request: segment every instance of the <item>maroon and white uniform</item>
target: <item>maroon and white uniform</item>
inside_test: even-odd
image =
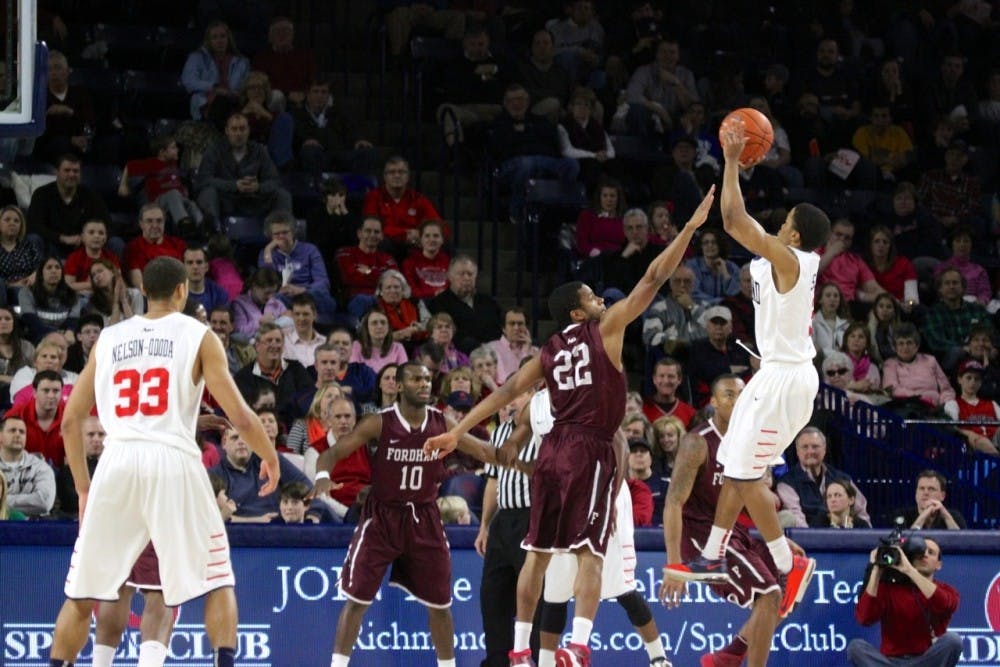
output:
[[[542,348],[540,358],[549,392],[555,422],[552,429],[544,438],[531,480],[531,509],[529,530],[522,544],[525,549],[556,553],[568,551],[584,546],[603,558],[613,523],[613,486],[617,463],[611,442],[624,417],[626,386],[625,375],[607,355],[597,320],[571,325],[553,335]]]
[[[66,597],[117,600],[119,587],[125,582],[135,562],[150,542],[155,545],[165,603],[172,607],[222,586],[235,585],[226,532],[195,438],[196,424],[204,382],[193,383],[193,371],[203,337],[210,334],[206,326],[178,312],[155,319],[137,316],[105,329],[95,346],[95,390],[98,415],[107,433],[105,448],[93,480],[65,586]]]
[[[434,407],[426,407],[424,422],[415,430],[403,417],[397,405],[381,410],[382,429],[378,445],[371,461],[372,471],[371,490],[363,508],[361,519],[354,533],[340,577],[340,588],[347,597],[362,604],[372,604],[386,570],[391,564],[390,585],[402,588],[426,606],[443,608],[451,605],[451,573],[450,550],[436,502],[439,485],[447,474],[443,461],[425,454],[423,448],[424,440],[448,431],[444,415]]]
[[[712,589],[731,602],[744,607],[750,607],[756,596],[781,590],[777,580],[777,569],[766,545],[762,540],[752,538],[745,527],[737,523],[733,528],[726,552],[726,557],[731,583],[711,584]],[[725,475],[723,465],[716,460],[722,437],[711,420],[696,433],[705,439],[707,446],[706,461],[700,469],[689,497],[682,510],[683,522],[681,554],[685,562],[699,557],[712,527],[719,496]]]

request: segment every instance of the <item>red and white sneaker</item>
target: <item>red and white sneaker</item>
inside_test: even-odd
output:
[[[726,653],[720,652],[711,653],[702,655],[700,659],[700,667],[740,667],[744,660],[744,656],[738,656],[730,653]]]
[[[693,560],[681,563],[669,564],[665,566],[663,571],[665,576],[676,580],[714,582],[725,583],[729,582],[727,563],[724,559],[707,559],[700,556]]]
[[[588,647],[580,644],[571,643],[568,647],[558,649],[555,654],[555,661],[556,667],[590,667],[590,651]]]
[[[779,610],[779,618],[786,618],[791,612],[797,603],[801,602],[804,596],[815,570],[817,564],[815,559],[794,555],[792,568],[786,576],[783,598]]]
[[[535,667],[535,663],[532,658],[530,649],[531,648],[516,652],[512,650],[508,653],[510,667]]]

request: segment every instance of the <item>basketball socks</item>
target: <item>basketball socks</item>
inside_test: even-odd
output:
[[[148,641],[144,641],[140,644],[139,659],[138,657],[137,667],[163,667],[167,656],[167,647],[159,641],[152,640]]]
[[[445,660],[441,659],[437,659],[437,667],[456,667],[456,662],[454,658]]]
[[[737,634],[734,637],[731,643],[722,649],[720,652],[736,656],[741,656],[745,655],[748,649],[748,643],[743,637]]]
[[[701,553],[704,558],[710,560],[719,560],[723,558],[729,539],[730,531],[717,526],[713,525],[711,529],[710,534]]]
[[[74,667],[74,663],[67,661],[60,660],[50,659],[50,667]]]
[[[665,658],[665,652],[661,641],[659,637],[644,644],[649,658],[651,662],[659,658]]]
[[[349,656],[346,656],[337,654],[333,654],[331,662],[331,667],[348,667],[349,661]]]
[[[530,637],[533,623],[516,621],[514,625],[514,642],[513,651],[518,652],[529,649]]]
[[[774,540],[767,542],[767,546],[769,550],[775,565],[780,573],[787,574],[791,570],[793,562],[792,553],[785,536],[781,536]]]
[[[215,649],[213,667],[234,667],[235,649],[228,647],[220,647]]]
[[[541,649],[539,651],[539,658],[538,667],[555,667],[555,650]]]
[[[589,647],[593,621],[583,617],[574,617],[573,622],[572,643]]]
[[[116,651],[116,647],[98,644],[95,644],[93,649],[92,666],[95,667],[112,667],[113,661]]]

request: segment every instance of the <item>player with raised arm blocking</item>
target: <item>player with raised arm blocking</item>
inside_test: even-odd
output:
[[[530,526],[522,545],[528,552],[518,580],[518,597],[514,647],[510,654],[511,665],[531,665],[529,642],[533,615],[540,595],[544,574],[552,554],[571,552],[577,556],[578,569],[574,584],[576,607],[571,645],[556,652],[556,664],[560,667],[590,665],[589,643],[601,589],[602,563],[611,529],[617,464],[612,442],[624,415],[626,384],[620,356],[625,328],[645,310],[678,265],[696,229],[705,222],[714,199],[714,186],[676,238],[654,259],[629,295],[609,308],[585,283],[573,282],[556,287],[549,299],[550,312],[561,329],[549,339],[540,352],[497,390],[475,406],[457,426],[445,434],[426,441],[425,452],[451,452],[463,434],[544,377],[550,393],[555,421],[541,448],[531,482]]]
[[[373,603],[387,569],[391,566],[390,584],[409,593],[428,609],[431,640],[436,650],[438,667],[455,667],[453,619],[451,613],[451,570],[450,551],[436,500],[440,483],[446,476],[444,461],[422,451],[426,438],[444,433],[454,424],[431,404],[431,372],[423,365],[412,360],[399,367],[400,391],[398,403],[363,418],[353,430],[320,455],[316,470],[325,471],[373,439],[379,442],[372,459],[372,485],[347,554],[338,585],[348,599],[338,619],[331,667],[346,667],[368,608]],[[495,448],[471,436],[463,436],[459,449],[487,462],[496,463]],[[331,487],[329,476],[317,475],[315,494],[325,494]]]
[[[770,235],[747,213],[739,184],[739,158],[746,141],[741,124],[732,123],[721,133],[725,162],[720,205],[726,232],[758,257],[751,262],[752,296],[756,310],[755,337],[761,356],[760,370],[752,377],[734,407],[730,426],[718,450],[718,461],[724,465],[725,481],[720,493],[714,523],[699,558],[689,562],[667,565],[666,576],[690,580],[718,580],[727,578],[726,547],[739,511],[745,506],[765,541],[779,571],[790,575],[782,606],[790,605],[789,592],[798,589],[794,581],[808,578],[812,572],[806,559],[795,559],[779,524],[772,496],[763,481],[763,475],[810,419],[819,381],[813,362],[815,351],[810,332],[819,257],[813,250],[826,242],[830,232],[830,220],[819,208],[804,202],[792,208],[777,235]]]
[[[174,258],[160,257],[148,262],[143,272],[143,289],[150,305],[145,316],[135,316],[103,330],[66,406],[61,430],[80,503],[81,523],[65,586],[66,600],[57,618],[50,658],[52,667],[70,667],[88,640],[93,600],[115,601],[138,556],[151,540],[157,551],[164,603],[173,607],[205,594],[205,624],[216,667],[233,667],[237,636],[237,608],[227,535],[194,435],[203,388],[207,387],[236,428],[261,458],[262,493],[272,493],[279,479],[278,457],[261,423],[242,398],[231,378],[222,344],[206,326],[182,314],[188,295],[185,265]],[[91,482],[84,456],[81,425],[95,405],[107,435],[101,461]]]

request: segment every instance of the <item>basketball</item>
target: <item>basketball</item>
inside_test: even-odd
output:
[[[773,130],[770,122],[765,115],[755,109],[746,107],[734,110],[725,117],[720,125],[720,143],[723,130],[727,130],[727,125],[737,118],[743,121],[745,135],[748,139],[740,158],[740,165],[749,166],[757,163],[770,149],[774,139]]]

